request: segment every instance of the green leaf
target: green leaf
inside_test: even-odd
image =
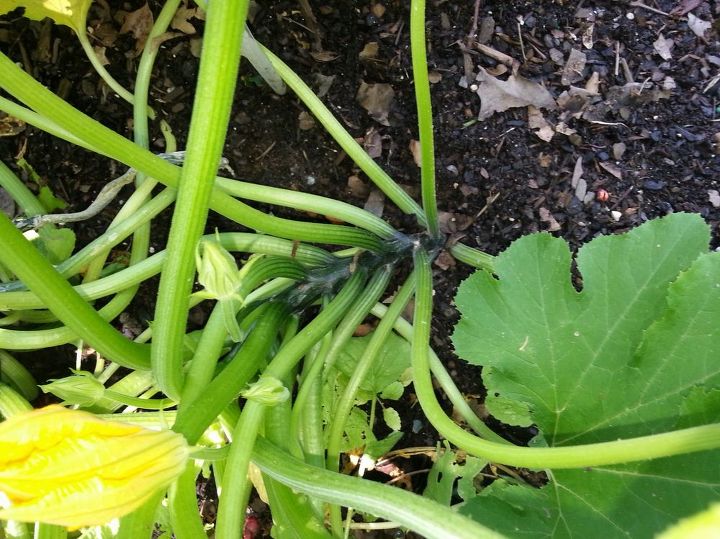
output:
[[[404,433],[397,431],[391,433],[385,438],[381,440],[369,440],[364,449],[364,454],[374,460],[377,460],[392,450],[392,449],[399,441],[402,437]]]
[[[522,403],[549,446],[575,445],[641,436],[717,421],[720,404],[716,389],[720,384],[718,313],[720,309],[720,253],[707,253],[709,230],[700,217],[688,214],[675,214],[646,224],[624,235],[596,238],[580,250],[576,264],[582,280],[581,293],[572,287],[570,251],[564,241],[542,233],[520,239],[496,259],[497,278],[483,272],[474,273],[460,288],[456,301],[462,315],[453,338],[459,356],[484,367],[483,376],[489,394]],[[477,519],[511,536],[552,537],[646,537],[681,517],[698,511],[720,495],[719,452],[714,451],[641,463],[585,470],[553,471],[548,485],[541,490],[507,486],[494,486],[495,499],[484,495],[468,503],[467,508]],[[492,414],[501,413],[491,399],[488,408]]]
[[[71,28],[77,33],[85,33],[85,24],[87,13],[93,0],[0,0],[0,15],[7,13],[19,7],[24,7],[24,16],[31,19],[40,21],[47,17],[59,24],[67,26]]]
[[[384,407],[382,411],[384,421],[389,428],[394,431],[400,431],[402,427],[400,415],[394,408],[390,407]]]
[[[358,394],[358,400],[363,401],[369,400],[381,393],[390,385],[398,381],[402,382],[404,373],[410,367],[410,346],[408,342],[393,332],[388,337],[382,350],[374,362],[372,367],[360,385],[360,390]],[[351,338],[344,350],[340,355],[335,366],[340,371],[343,385],[347,383],[370,340],[371,335],[361,337]]]
[[[43,186],[39,188],[38,199],[42,205],[45,209],[47,213],[51,213],[57,209],[63,209],[67,207],[67,203],[63,200],[55,196],[51,189],[47,186]]]
[[[34,244],[38,249],[52,264],[56,265],[61,263],[71,256],[75,246],[76,237],[72,230],[64,228],[58,228],[51,224],[47,224],[38,230],[38,237],[34,240]]]

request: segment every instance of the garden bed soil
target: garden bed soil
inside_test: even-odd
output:
[[[689,0],[563,2],[442,0],[427,2],[427,30],[436,153],[437,193],[443,228],[450,242],[459,241],[496,255],[521,235],[544,230],[565,238],[575,249],[595,236],[623,232],[651,218],[681,211],[700,213],[713,229],[713,248],[718,246],[720,147],[718,3]],[[366,147],[389,174],[417,198],[420,174],[411,148],[418,137],[409,42],[407,1],[314,2],[313,20],[293,1],[267,1],[253,10],[252,33],[294,69],[317,92],[343,125]],[[239,179],[320,194],[371,208],[404,232],[419,232],[412,220],[396,211],[372,186],[293,95],[277,96],[243,62],[224,154]],[[0,47],[47,86],[96,120],[131,137],[131,108],[106,88],[89,64],[69,29],[7,16],[0,20]],[[125,171],[124,165],[101,158],[31,128],[0,139],[0,157],[11,165],[20,154],[73,212],[86,208],[106,182]],[[191,15],[177,22],[174,36],[162,44],[151,88],[151,103],[172,128],[182,150],[191,113],[202,20]],[[432,344],[463,391],[481,412],[483,390],[478,370],[455,357],[449,339],[458,316],[452,301],[458,285],[472,270],[443,251],[434,264],[435,302]],[[134,1],[110,6],[101,1],[92,8],[88,20],[95,46],[102,47],[111,74],[130,88],[137,68],[138,35],[122,31],[125,18],[142,15],[145,4]],[[410,398],[400,409],[408,446],[434,445],[438,439]],[[75,361],[68,348],[62,353],[27,361],[40,381],[65,374]],[[73,227],[82,245],[104,231],[119,207],[116,202],[96,217]],[[152,318],[154,291],[150,282],[132,305],[132,316],[143,323]],[[501,89],[510,76],[525,85],[521,96],[532,104],[489,113],[514,101]],[[153,224],[153,247],[163,249],[169,216]],[[275,214],[322,222],[325,218],[272,208]],[[508,437],[522,443],[531,433],[497,427]],[[157,123],[153,123],[153,151],[164,150]],[[359,103],[358,92],[371,101],[372,115]],[[558,105],[549,106],[538,92],[547,90]],[[212,216],[207,231],[228,226]],[[156,14],[160,6],[154,1],[147,6]],[[704,32],[696,20],[712,23]],[[489,94],[488,83],[502,90]],[[391,89],[392,102],[382,101]]]

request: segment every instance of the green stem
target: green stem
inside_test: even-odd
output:
[[[4,162],[0,161],[0,187],[4,188],[21,209],[22,213],[29,217],[45,213],[45,209],[37,198],[21,180],[6,166]]]
[[[112,539],[144,539],[152,537],[155,530],[155,514],[157,509],[164,497],[164,491],[153,496],[139,508],[119,520],[119,529]],[[117,416],[113,416],[113,420],[117,420]]]
[[[34,539],[66,539],[68,534],[67,529],[64,527],[55,525],[40,523],[35,523],[34,535]]]
[[[20,393],[22,397],[30,401],[34,400],[38,395],[38,389],[36,381],[27,369],[16,359],[4,350],[0,349],[0,381],[6,383],[10,384]]]
[[[253,448],[259,429],[263,422],[266,406],[255,401],[247,401],[244,407],[239,420],[232,434],[232,444],[222,481],[224,486],[218,509],[215,539],[236,539],[243,528],[247,502],[252,488],[252,484],[248,476],[248,470]]]
[[[460,243],[454,245],[450,248],[450,252],[457,260],[477,268],[483,269],[490,272],[494,271],[494,257],[488,254]]]
[[[427,228],[430,235],[437,238],[440,234],[435,188],[435,164],[431,99],[428,75],[425,36],[425,0],[411,0],[410,32],[411,51],[417,110],[421,153],[421,187],[423,207],[427,220]]]
[[[201,394],[205,391],[213,376],[225,342],[228,332],[225,321],[224,307],[220,302],[216,302],[205,326],[202,333],[188,370],[186,382],[182,392],[181,409],[186,402],[190,404]]]
[[[326,197],[279,188],[226,179],[218,179],[218,186],[227,193],[240,198],[321,214],[330,217],[355,225],[383,238],[389,238],[398,233],[394,228],[381,219],[371,213],[347,203],[330,199]]]
[[[249,0],[218,0],[209,4],[198,78],[185,159],[167,245],[168,258],[160,280],[155,313],[155,324],[151,359],[154,374],[161,389],[171,398],[179,399],[184,383],[182,364],[182,352],[189,298],[195,272],[194,253],[206,222],[217,168],[221,156],[234,95],[242,38]]]
[[[287,315],[287,309],[282,304],[274,303],[265,307],[259,320],[237,353],[224,368],[207,386],[204,391],[195,401],[182,401],[173,430],[184,435],[190,444],[195,444],[204,431],[237,395],[252,378],[265,360],[277,335],[280,325]]]
[[[85,33],[83,32],[77,32],[76,34],[82,47],[93,67],[100,76],[110,88],[124,100],[131,104],[133,103],[134,98],[133,94],[116,81],[105,68],[97,56]]]
[[[281,60],[267,49],[263,48],[273,66],[286,83],[290,87],[352,160],[360,167],[382,192],[400,208],[405,214],[415,214],[420,224],[425,224],[425,215],[420,207],[365,151],[345,129],[309,87]]]
[[[260,438],[256,440],[252,460],[264,473],[299,492],[331,503],[352,506],[357,510],[395,521],[429,539],[471,539],[498,538],[502,536],[459,514],[438,503],[409,492],[377,483],[324,470],[309,465],[291,456],[264,439]]]
[[[32,407],[28,401],[14,389],[10,386],[0,381],[0,415],[6,419],[14,415],[27,411],[32,410]]]
[[[366,287],[364,294],[360,295],[346,313],[334,332],[332,344],[325,357],[324,363],[314,363],[303,379],[294,403],[291,419],[290,436],[294,439],[298,439],[300,431],[301,419],[304,413],[306,404],[311,395],[312,387],[311,381],[318,379],[323,370],[330,370],[340,352],[345,346],[358,326],[367,315],[370,310],[387,288],[392,272],[390,268],[373,273]]]
[[[434,351],[430,348],[429,365],[432,373],[452,404],[455,410],[474,431],[483,438],[501,443],[510,444],[506,440],[490,429],[476,414],[469,405]],[[394,328],[396,332],[409,342],[413,340],[414,327],[404,319],[400,317],[396,320]],[[383,318],[387,312],[387,307],[379,303],[372,308],[371,313],[379,318]]]
[[[354,371],[333,411],[333,419],[330,424],[328,438],[326,467],[331,470],[337,470],[339,462],[341,443],[345,425],[355,401],[355,397],[363,380],[372,367],[387,339],[395,322],[407,304],[414,290],[414,280],[411,275],[405,282],[396,295],[385,316],[373,333],[371,338],[361,357],[358,361]],[[339,506],[333,505],[331,509],[331,521],[333,530],[336,535],[340,534],[342,530],[342,520]]]
[[[41,298],[46,306],[69,328],[107,358],[132,368],[148,368],[148,348],[129,341],[106,321],[74,291],[71,285],[60,276],[50,264],[23,236],[4,214],[0,214],[0,235],[3,245],[0,260],[4,264]]]
[[[198,509],[196,494],[196,481],[197,473],[194,460],[189,460],[185,470],[170,487],[168,493],[168,503],[174,536],[178,539],[198,539],[207,537]]]

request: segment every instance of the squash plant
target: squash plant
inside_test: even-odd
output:
[[[29,464],[0,468],[2,533],[15,537],[65,537],[70,529],[84,528],[83,536],[138,538],[162,532],[193,538],[207,535],[197,510],[195,486],[198,474],[211,470],[220,493],[215,538],[239,537],[253,484],[271,505],[275,537],[343,537],[350,533],[354,511],[382,518],[431,538],[466,538],[510,536],[647,536],[708,505],[717,495],[716,448],[720,447],[716,369],[720,280],[717,254],[707,254],[708,230],[698,217],[677,215],[644,226],[624,236],[596,239],[579,252],[580,292],[572,286],[568,246],[545,234],[521,239],[496,259],[462,244],[451,248],[457,259],[481,269],[461,287],[457,301],[463,315],[454,337],[459,355],[484,367],[491,413],[506,423],[541,429],[531,448],[511,445],[476,417],[429,346],[432,311],[431,261],[443,244],[436,207],[430,95],[425,54],[424,0],[411,1],[411,46],[421,148],[421,204],[414,200],[368,156],[305,83],[277,57],[254,42],[253,48],[316,117],[349,156],[400,210],[417,218],[418,230],[402,232],[376,216],[342,201],[225,178],[218,174],[243,42],[248,0],[210,1],[187,147],[179,154],[167,128],[165,155],[148,152],[148,87],[158,44],[180,3],[168,0],[157,18],[141,58],[133,95],[134,141],[126,140],[55,96],[4,55],[0,55],[0,88],[13,98],[0,97],[0,109],[36,127],[129,167],[122,179],[136,187],[104,234],[54,265],[18,229],[18,224],[45,227],[33,194],[4,166],[0,179],[27,215],[16,224],[0,214],[2,384],[0,390],[0,450],[22,447]],[[444,438],[469,455],[464,466],[453,464],[450,449],[438,460],[425,497],[339,473],[340,454],[361,448],[370,459],[390,450],[402,434],[390,403],[411,382],[427,418]],[[80,340],[99,352],[96,368],[41,386],[70,405],[96,415],[77,419],[52,410],[28,411],[38,388],[29,373],[6,351],[39,349]],[[110,324],[129,305],[141,282],[160,274],[154,322],[131,341]],[[21,5],[29,17],[51,16],[57,23],[71,25],[82,41],[88,1],[52,2],[0,0],[1,13]],[[124,498],[87,512],[81,507],[106,471],[124,488],[133,467],[145,471],[167,461],[161,481],[146,480],[139,489],[121,488]],[[550,482],[540,490],[501,480],[480,491],[473,480],[486,462],[545,470]],[[141,439],[154,440],[144,429],[161,429],[155,460],[114,453],[110,441],[119,421],[136,425]],[[259,211],[245,200],[332,215],[345,225],[284,219]],[[172,205],[173,218],[166,250],[147,256],[152,219]],[[188,309],[205,300],[215,302],[203,331],[186,333]],[[210,210],[249,230],[203,235]],[[455,423],[438,404],[433,376],[474,433]],[[380,303],[399,264],[414,266],[387,306]],[[107,261],[110,248],[131,237],[132,251],[124,267]],[[377,329],[364,340],[351,337],[356,327],[369,315],[379,318]],[[80,437],[59,451],[44,453],[64,428]],[[98,463],[81,481],[73,474],[73,459]],[[379,440],[374,432],[380,415],[393,434]],[[464,504],[449,508],[455,478]],[[400,315],[414,297],[413,325]],[[251,255],[239,268],[232,252]],[[92,302],[110,298],[100,310]]]

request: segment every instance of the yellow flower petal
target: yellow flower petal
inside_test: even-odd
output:
[[[36,20],[41,20],[47,17],[59,24],[68,26],[77,32],[85,32],[85,24],[87,13],[93,0],[0,0],[0,15],[21,7],[25,8],[24,16]]]
[[[156,492],[167,487],[183,470],[188,458],[188,447],[182,435],[169,431],[154,431],[133,425],[101,420],[88,413],[52,406],[15,416],[0,424],[0,491],[10,502],[9,507],[0,510],[0,518],[27,522],[38,521],[74,528],[103,524],[136,509]]]

